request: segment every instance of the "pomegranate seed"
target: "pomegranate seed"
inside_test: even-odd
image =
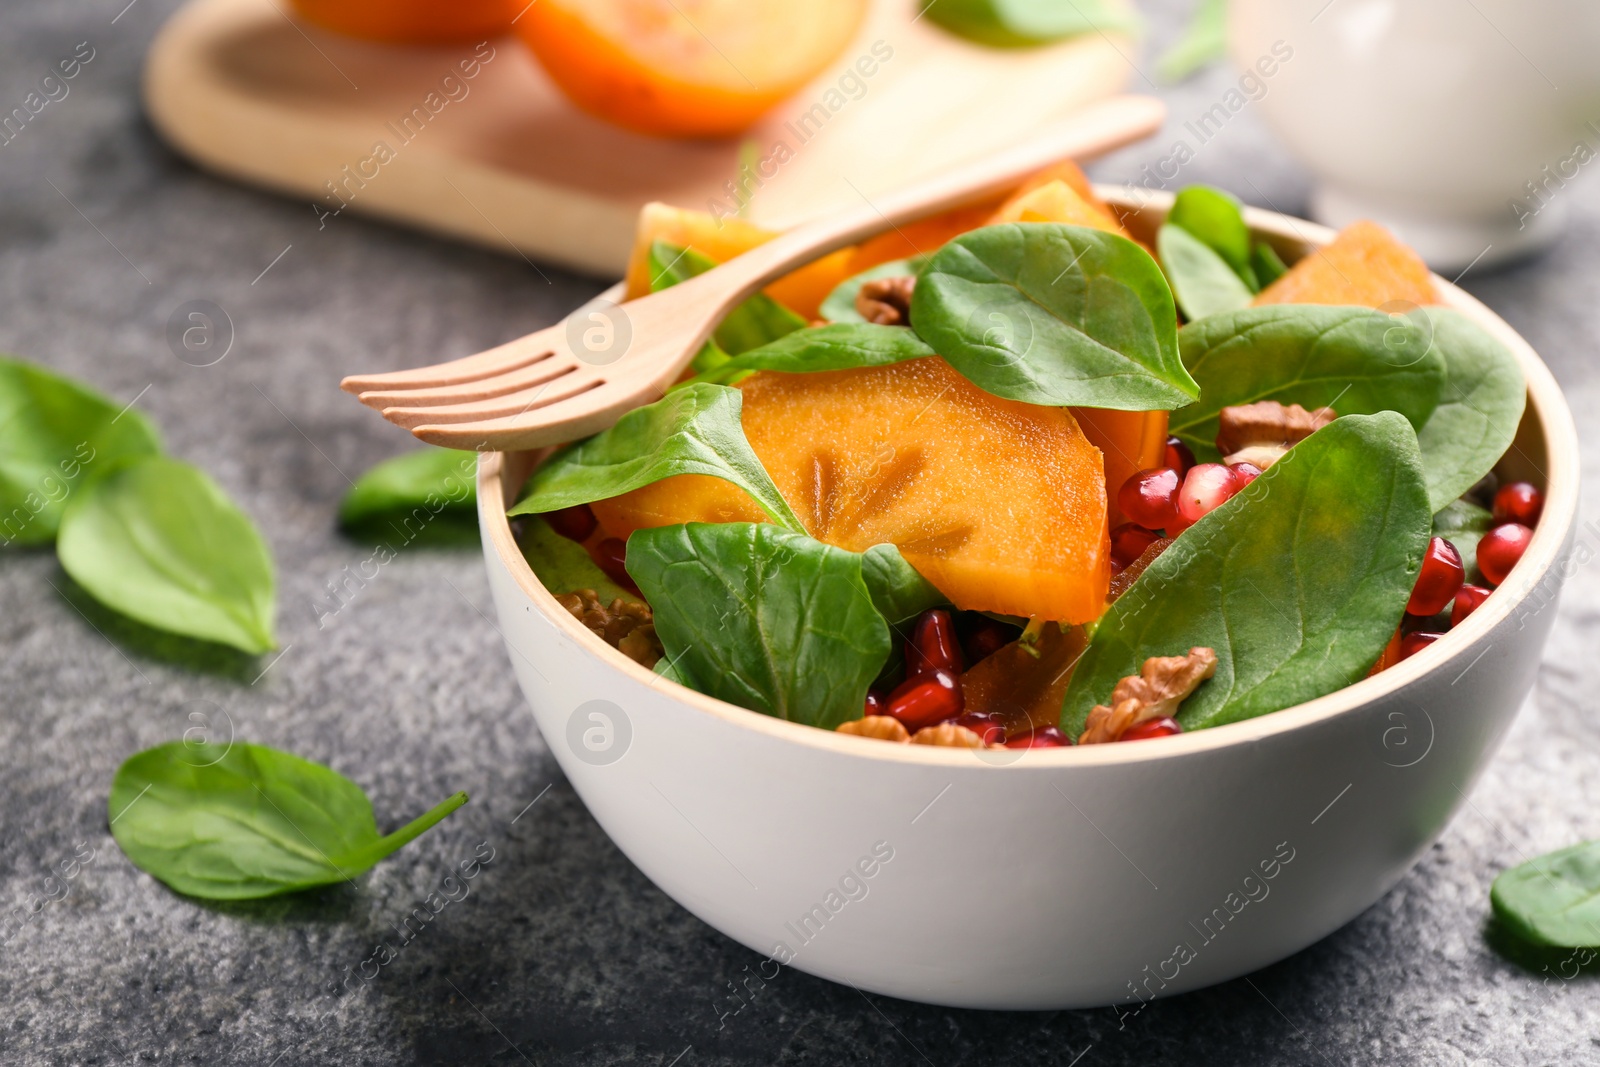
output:
[[[961,715],[953,722],[974,732],[988,745],[1002,745],[1006,739],[1006,731],[1002,722],[994,714],[983,712],[972,712]]]
[[[1151,531],[1171,527],[1177,519],[1177,496],[1183,478],[1176,469],[1164,467],[1144,470],[1132,475],[1118,491],[1117,502],[1119,508],[1128,520]]]
[[[1232,472],[1234,483],[1234,492],[1238,492],[1247,486],[1263,473],[1262,469],[1252,463],[1243,461],[1229,465],[1228,469]]]
[[[908,676],[915,676],[937,667],[960,673],[963,667],[961,650],[950,613],[943,609],[929,609],[917,617],[905,649],[906,671]]]
[[[1501,585],[1522,556],[1534,533],[1528,526],[1513,522],[1494,527],[1479,540],[1476,553],[1478,568],[1492,585]]]
[[[966,612],[958,616],[956,622],[958,635],[969,666],[985,659],[1016,639],[1018,631],[1013,627],[976,612]]]
[[[1169,436],[1166,441],[1164,462],[1166,467],[1174,469],[1182,477],[1196,462],[1193,452],[1181,439],[1175,436]]]
[[[1172,717],[1162,717],[1137,723],[1124,731],[1117,741],[1132,741],[1174,735],[1182,732],[1182,727]]]
[[[1402,639],[1400,649],[1400,659],[1404,660],[1422,650],[1443,636],[1443,633],[1419,631],[1407,635]]]
[[[1492,513],[1496,523],[1516,522],[1529,527],[1535,526],[1542,510],[1543,493],[1528,482],[1515,482],[1500,488],[1493,498]]]
[[[1464,582],[1465,570],[1459,553],[1453,544],[1445,538],[1436,536],[1431,538],[1406,608],[1407,613],[1416,616],[1428,617],[1443,611],[1455,597]]]
[[[1228,500],[1237,490],[1233,473],[1229,468],[1221,464],[1205,463],[1194,466],[1185,477],[1177,498],[1178,516],[1185,526],[1192,524]]]
[[[1009,739],[1005,743],[1007,748],[1016,749],[1067,747],[1071,743],[1065,734],[1057,727],[1052,725],[1026,732]]]
[[[878,690],[869,689],[866,695],[864,703],[864,716],[881,715],[887,714],[887,699],[885,694]]]
[[[958,679],[951,671],[941,668],[910,677],[889,693],[887,713],[898,719],[912,734],[924,727],[934,725],[959,716],[963,710],[964,698]]]
[[[1111,553],[1113,562],[1120,568],[1124,568],[1139,558],[1158,537],[1156,533],[1130,521],[1119,525],[1110,531]]]
[[[588,504],[580,504],[546,513],[544,517],[549,524],[559,535],[578,542],[586,541],[594,532],[598,524],[595,516]]]
[[[1456,594],[1451,612],[1450,623],[1452,627],[1457,626],[1481,605],[1493,590],[1478,585],[1464,584]]]
[[[606,538],[593,547],[592,557],[601,570],[615,583],[634,592],[640,591],[627,571],[625,566],[626,546],[622,540],[615,538]]]

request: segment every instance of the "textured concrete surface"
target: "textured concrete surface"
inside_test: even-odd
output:
[[[602,283],[459,246],[345,215],[319,233],[307,205],[220,182],[172,155],[142,120],[135,95],[141,54],[171,0],[32,2],[0,11],[0,112],[17,105],[53,61],[87,39],[97,54],[61,99],[0,151],[0,348],[38,359],[138,404],[160,422],[173,453],[205,466],[258,521],[279,562],[281,657],[256,660],[158,636],[97,609],[44,550],[0,555],[0,908],[38,908],[0,948],[0,1062],[7,1064],[848,1064],[1566,1064],[1600,1061],[1600,1010],[1591,976],[1562,980],[1499,955],[1485,936],[1488,885],[1498,871],[1536,853],[1600,833],[1600,754],[1596,754],[1595,567],[1581,569],[1569,589],[1531,707],[1442,840],[1382,902],[1322,943],[1244,980],[1154,1005],[1121,1030],[1112,1011],[1012,1014],[941,1010],[872,996],[787,970],[735,1015],[729,986],[760,961],[668,901],[611,846],[564,781],[520,702],[492,623],[481,563],[473,549],[408,549],[320,629],[325,584],[368,553],[333,530],[332,512],[349,479],[405,442],[335,389],[341,373],[466,353],[556,319]],[[128,864],[107,833],[106,792],[117,763],[137,749],[181,736],[199,714],[217,731],[293,750],[332,765],[364,785],[386,827],[463,787],[474,802],[357,885],[260,905],[208,906],[178,897]],[[1537,263],[1463,279],[1539,348],[1570,392],[1592,471],[1600,434],[1582,414],[1596,398],[1600,200],[1588,179],[1562,193],[1574,214],[1564,243]],[[1245,108],[1180,176],[1232,186],[1253,203],[1303,211],[1307,180]],[[340,998],[339,985],[451,866],[485,842],[494,853],[467,899],[451,905],[373,979]],[[175,359],[164,338],[169,314],[189,299],[212,299],[229,311],[237,339],[221,363],[199,369]],[[1231,80],[1221,70],[1169,91],[1175,121],[1162,138],[1099,166],[1101,176],[1121,178],[1158,159]],[[1171,39],[1186,3],[1150,9],[1158,41]],[[74,852],[91,860],[49,881]]]

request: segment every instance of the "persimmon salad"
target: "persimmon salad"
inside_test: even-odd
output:
[[[1150,245],[1140,243],[1073,165],[1060,166],[999,201],[947,212],[821,259],[747,300],[727,316],[672,390],[599,434],[560,449],[533,473],[512,510],[525,556],[546,587],[600,640],[677,683],[757,712],[879,741],[1022,748],[1142,740],[1249,719],[1330,693],[1419,651],[1479,606],[1522,556],[1540,512],[1540,489],[1493,475],[1521,420],[1526,388],[1513,354],[1476,324],[1444,306],[1423,262],[1376,224],[1358,222],[1290,267],[1251,233],[1233,196],[1201,185],[1182,190]],[[749,225],[651,205],[628,277],[633,294],[671,285],[772,236]]]

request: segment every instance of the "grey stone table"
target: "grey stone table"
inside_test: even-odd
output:
[[[0,150],[0,348],[35,358],[138,404],[163,426],[171,452],[206,467],[260,524],[279,564],[281,656],[251,659],[156,635],[103,611],[69,581],[49,551],[0,552],[0,902],[14,925],[0,949],[0,1064],[804,1064],[1567,1064],[1600,1061],[1600,1009],[1592,977],[1558,978],[1507,960],[1486,939],[1487,891],[1495,873],[1537,852],[1600,834],[1596,573],[1575,575],[1531,705],[1443,838],[1375,907],[1318,945],[1244,980],[1153,1005],[1122,1027],[1111,1010],[1025,1014],[945,1010],[878,997],[786,970],[732,1015],[728,989],[759,958],[701,924],[653,887],[607,840],[562,777],[516,691],[493,622],[481,562],[472,547],[409,548],[335,613],[327,589],[370,551],[335,532],[332,513],[350,478],[406,443],[336,390],[342,373],[467,353],[555,320],[603,283],[344,215],[319,232],[308,205],[223,183],[172,155],[142,119],[136,93],[142,52],[173,0],[12,1],[0,13],[0,114],[19,104],[53,62],[87,40],[95,55],[69,89]],[[387,826],[464,787],[473,803],[357,885],[254,906],[208,906],[178,897],[124,860],[107,832],[106,790],[122,758],[194,727],[196,714],[223,730],[328,763],[364,785]],[[1583,413],[1600,391],[1593,340],[1600,325],[1600,201],[1587,177],[1562,192],[1573,218],[1564,242],[1541,260],[1504,272],[1470,271],[1463,282],[1525,334],[1549,361],[1578,411],[1586,467],[1594,466],[1600,431]],[[1176,180],[1222,183],[1255,203],[1302,212],[1307,181],[1245,106],[1204,145],[1184,126],[1223,97],[1232,78],[1220,69],[1164,92],[1174,116],[1158,139],[1098,165],[1100,177],[1132,179],[1187,139],[1194,154]],[[465,900],[452,904],[372,980],[340,985],[451,865],[481,849],[492,857]],[[178,361],[164,338],[173,309],[199,298],[226,308],[237,333],[227,358],[204,369]],[[1156,45],[1174,38],[1187,4],[1149,5]],[[47,880],[76,854],[71,879]]]

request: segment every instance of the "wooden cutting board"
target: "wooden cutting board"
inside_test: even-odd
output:
[[[653,200],[744,216],[771,229],[785,228],[1015,142],[1040,125],[1121,89],[1132,71],[1128,41],[1097,34],[1038,49],[996,50],[970,44],[916,17],[915,0],[877,0],[861,32],[835,65],[739,140],[690,142],[655,139],[622,131],[583,114],[566,102],[515,37],[497,38],[477,46],[401,47],[360,42],[299,24],[271,0],[192,0],[164,25],[147,56],[143,94],[152,123],[175,148],[216,172],[304,198],[310,224],[337,227],[344,212],[367,213],[583,270],[616,276],[622,272],[640,205]]]

